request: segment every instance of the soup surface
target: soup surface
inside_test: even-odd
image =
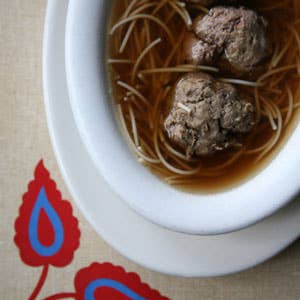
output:
[[[113,4],[109,36],[108,63],[113,97],[120,125],[130,147],[140,162],[167,183],[178,188],[193,192],[216,192],[236,186],[262,170],[278,153],[298,123],[298,107],[300,107],[300,1],[295,0],[283,1],[244,1],[244,5],[265,17],[268,22],[268,34],[272,47],[272,52],[263,70],[248,78],[244,76],[228,75],[215,66],[187,64],[183,55],[183,43],[186,33],[191,30],[191,24],[194,18],[204,14],[210,9],[197,4],[181,5],[171,0],[153,1],[117,0]],[[170,110],[175,85],[183,75],[191,72],[206,72],[219,79],[234,85],[239,91],[252,99],[257,111],[257,124],[251,132],[241,137],[241,147],[221,152],[205,157],[187,157],[185,151],[170,141],[164,127],[164,121]]]

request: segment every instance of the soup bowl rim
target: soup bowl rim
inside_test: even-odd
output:
[[[288,203],[299,192],[300,183],[300,157],[297,152],[300,147],[300,126],[297,126],[289,139],[272,162],[255,176],[236,187],[225,191],[210,194],[202,193],[189,193],[178,190],[166,184],[138,162],[136,158],[130,150],[119,128],[113,107],[107,70],[107,28],[108,20],[111,9],[111,2],[103,0],[74,0],[69,3],[66,34],[66,72],[70,101],[78,130],[84,144],[95,165],[107,182],[120,197],[124,201],[139,214],[155,224],[179,232],[204,235],[221,234],[239,230],[260,221],[269,216]],[[126,220],[115,220],[121,223],[126,224]]]

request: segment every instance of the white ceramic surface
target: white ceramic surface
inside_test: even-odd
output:
[[[273,162],[257,176],[238,187],[222,193],[207,195],[186,193],[176,190],[162,182],[137,162],[136,158],[132,155],[118,129],[112,110],[112,100],[108,94],[107,74],[105,69],[106,23],[109,12],[109,1],[99,0],[71,0],[69,6],[66,36],[66,61],[67,79],[72,107],[80,134],[89,153],[94,161],[97,168],[115,191],[133,208],[139,213],[150,220],[164,227],[177,231],[195,234],[218,234],[237,230],[248,226],[268,216],[289,202],[299,189],[300,183],[300,157],[299,153],[300,145],[300,127],[297,128],[285,147]]]
[[[104,239],[123,255],[141,265],[160,272],[181,276],[196,277],[202,277],[222,275],[241,271],[264,261],[279,252],[296,239],[300,233],[300,203],[296,202],[263,222],[242,231],[224,235],[203,237],[187,235],[166,230],[147,221],[131,210],[108,186],[90,158],[79,136],[71,110],[67,91],[64,64],[64,34],[68,0],[52,0],[48,2],[44,44],[44,86],[45,104],[49,129],[53,146],[59,166],[73,198],[87,219]]]

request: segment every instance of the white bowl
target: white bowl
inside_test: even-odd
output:
[[[67,78],[71,104],[80,134],[86,147],[96,166],[113,189],[137,212],[153,222],[172,230],[192,234],[219,234],[238,230],[251,225],[270,215],[289,202],[298,191],[300,184],[300,126],[297,127],[280,153],[267,167],[256,176],[245,183],[233,189],[220,193],[208,195],[200,194],[189,194],[175,189],[165,184],[137,162],[136,158],[130,151],[118,127],[112,107],[113,100],[109,94],[108,77],[106,70],[106,46],[107,22],[110,11],[109,1],[101,0],[72,0],[69,4],[66,38],[66,60]],[[116,220],[121,224],[127,220]]]

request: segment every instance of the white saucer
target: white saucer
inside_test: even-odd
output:
[[[64,51],[64,34],[68,0],[53,0],[48,2],[44,47],[44,86],[45,102],[49,128],[53,146],[61,171],[75,201],[87,219],[104,240],[126,257],[141,265],[153,270],[173,275],[192,277],[203,277],[223,275],[241,271],[263,262],[281,251],[296,239],[300,234],[300,201],[295,201],[275,215],[256,225],[238,232],[224,235],[204,237],[200,236],[193,236],[172,232],[148,222],[130,209],[109,187],[97,171],[87,153],[78,133],[70,107],[66,85]]]

